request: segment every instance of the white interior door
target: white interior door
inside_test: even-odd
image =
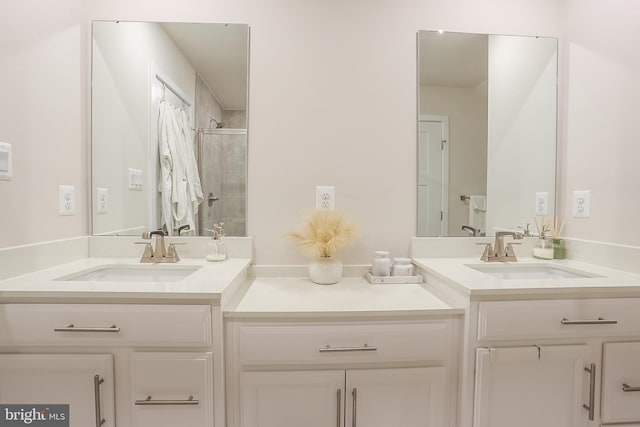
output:
[[[584,370],[593,359],[591,346],[582,345],[536,347],[532,346],[490,349],[484,348],[476,350],[476,377],[474,419],[473,427],[585,427],[588,423],[588,411],[583,408],[583,404],[589,404],[589,373]]]
[[[418,216],[417,236],[446,236],[448,227],[448,118],[444,116],[422,116],[419,123],[418,164]]]

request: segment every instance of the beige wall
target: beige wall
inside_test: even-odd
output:
[[[561,50],[565,54],[560,66],[562,72],[560,86],[563,91],[564,122],[561,131],[560,171],[561,184],[559,198],[563,214],[567,216],[567,234],[571,237],[639,246],[640,242],[640,229],[637,225],[640,211],[640,168],[638,164],[640,157],[640,30],[640,5],[635,0],[612,0],[605,2],[594,0],[567,0],[566,29],[561,39]],[[591,190],[591,218],[570,218],[573,190]]]
[[[0,141],[12,144],[13,156],[13,181],[0,181],[0,248],[36,242],[86,235],[88,230],[87,171],[88,146],[86,142],[88,87],[86,78],[88,65],[88,23],[84,0],[63,0],[55,2],[44,2],[37,0],[26,0],[3,5],[0,15],[0,122]],[[76,216],[58,216],[58,188],[60,184],[75,186]]]
[[[62,0],[65,5],[31,1],[15,3],[11,14],[3,14],[3,20],[14,22],[22,15],[29,26],[0,26],[0,40],[15,39],[17,47],[1,45],[0,57],[20,57],[30,65],[28,73],[15,71],[9,98],[0,99],[3,111],[14,111],[11,125],[0,130],[0,140],[20,141],[27,150],[28,181],[0,182],[0,200],[12,207],[0,223],[0,247],[89,233],[86,196],[76,217],[58,217],[52,190],[42,191],[38,177],[57,147],[65,147],[72,157],[65,167],[48,173],[47,185],[60,180],[73,180],[82,196],[87,190],[86,163],[87,137],[84,126],[87,116],[88,20],[97,19],[241,22],[251,25],[248,232],[255,240],[257,263],[296,264],[306,261],[282,235],[294,227],[302,215],[314,207],[315,185],[335,185],[337,205],[360,223],[360,237],[355,245],[339,254],[344,263],[369,263],[373,250],[386,248],[397,256],[408,254],[409,237],[415,233],[416,186],[416,30],[443,28],[447,30],[490,33],[559,35],[561,14],[557,0],[528,1],[494,0],[479,2],[456,0],[444,2],[436,0],[322,1],[276,0],[173,1],[121,0],[89,2],[88,19],[82,14],[83,1]],[[54,91],[51,98],[22,100],[26,88],[36,85]],[[61,79],[51,86],[51,68],[63,67]],[[40,59],[29,47],[45,51],[52,42],[55,49]],[[59,41],[56,26],[75,30]],[[40,164],[35,161],[43,150],[47,152]],[[20,132],[34,132],[27,138],[20,138]],[[32,120],[34,109],[43,114]],[[21,209],[34,213],[27,219]]]

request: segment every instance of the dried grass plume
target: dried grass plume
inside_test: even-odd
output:
[[[315,210],[309,215],[305,217],[301,232],[294,232],[286,234],[297,242],[303,251],[310,256],[317,258],[330,257],[337,251],[346,246],[352,241],[356,234],[356,227],[355,223],[345,221],[343,212]]]

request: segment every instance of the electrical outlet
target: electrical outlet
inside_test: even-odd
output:
[[[321,210],[335,210],[335,186],[316,186],[316,209]]]
[[[96,214],[103,214],[108,213],[108,188],[96,188]]]
[[[537,192],[536,195],[535,214],[538,215],[548,215],[548,192]]]
[[[143,171],[138,169],[128,168],[128,189],[135,191],[142,191],[143,183]]]
[[[589,189],[584,191],[573,191],[573,217],[590,218],[590,193]]]
[[[0,142],[0,180],[5,180],[10,181],[12,178],[12,155],[11,144]]]
[[[74,186],[64,185],[59,185],[59,215],[75,215],[75,193]]]

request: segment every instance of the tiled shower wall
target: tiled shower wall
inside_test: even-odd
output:
[[[215,223],[222,221],[225,225],[226,234],[232,236],[246,236],[246,205],[247,141],[246,133],[242,135],[201,133],[202,154],[202,167],[201,174],[204,200],[199,209],[199,235],[211,235],[207,230],[212,228]],[[206,86],[198,75],[196,79],[195,104],[195,128],[215,128],[215,124],[209,121],[211,116],[225,124],[225,129],[246,129],[246,111],[223,110],[207,86]],[[209,206],[208,199],[210,193],[220,199]]]

